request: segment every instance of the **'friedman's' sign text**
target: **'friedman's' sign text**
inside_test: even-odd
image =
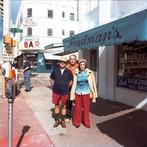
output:
[[[75,35],[76,36],[71,37],[70,41],[69,42],[69,47],[72,48],[70,47],[76,48],[82,46],[93,44],[98,43],[102,43],[106,41],[118,39],[121,39],[122,37],[118,29],[118,28],[113,26],[112,29],[112,30],[105,32],[100,33],[99,31],[94,33],[95,34],[90,33],[92,34],[88,34],[88,32],[83,35],[82,35],[79,37]]]

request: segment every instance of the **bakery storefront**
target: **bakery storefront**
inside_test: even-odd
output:
[[[80,53],[83,52],[83,57],[86,58],[91,56],[91,51],[98,51],[96,58],[98,64],[96,69],[97,71],[97,83],[99,92],[99,96],[111,100],[116,101],[130,105],[142,109],[147,110],[147,10],[143,10],[143,11],[133,14],[115,21],[109,23],[81,33],[70,37],[63,40],[63,43],[65,52],[72,52],[78,49]],[[86,57],[85,54],[89,54]],[[89,63],[92,60],[88,60]]]

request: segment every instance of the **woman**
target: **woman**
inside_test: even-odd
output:
[[[84,124],[85,127],[90,128],[89,112],[90,106],[90,97],[92,100],[92,102],[96,102],[97,92],[96,84],[93,72],[87,68],[87,64],[85,59],[80,59],[78,65],[78,70],[75,72],[74,77],[73,85],[72,86],[70,100],[75,100],[75,106],[73,120],[73,125],[78,128],[80,126],[82,119],[83,118]],[[83,109],[83,114],[84,118],[83,116],[82,118],[82,107]]]

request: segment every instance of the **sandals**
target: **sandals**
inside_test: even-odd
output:
[[[55,128],[59,126],[60,122],[59,121],[55,121],[54,125],[52,126]]]
[[[66,123],[70,123],[70,119],[68,118],[66,118],[65,121]]]
[[[57,128],[61,123],[62,128],[66,128],[66,126],[65,121],[63,121],[60,123],[59,121],[55,121],[54,125],[52,126],[55,128]]]
[[[65,121],[62,121],[61,124],[62,128],[66,128],[66,126]]]

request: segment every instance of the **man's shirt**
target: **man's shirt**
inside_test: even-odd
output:
[[[27,68],[24,72],[24,77],[27,77],[31,75],[31,70],[30,63],[27,61],[28,62],[24,63],[24,69]]]
[[[71,69],[72,74],[74,75],[76,70],[78,69],[78,65],[77,62],[74,66],[69,64],[65,67],[68,68],[70,71]]]
[[[30,64],[28,61],[24,63],[24,69],[27,68],[25,71],[30,70],[31,69]]]
[[[73,81],[73,77],[72,73],[69,69],[65,68],[64,72],[63,70],[63,75],[60,68],[55,68],[52,72],[50,76],[51,79],[54,80],[53,91],[54,92],[58,94],[63,95],[69,94],[69,87],[70,89],[69,85],[70,81]]]

